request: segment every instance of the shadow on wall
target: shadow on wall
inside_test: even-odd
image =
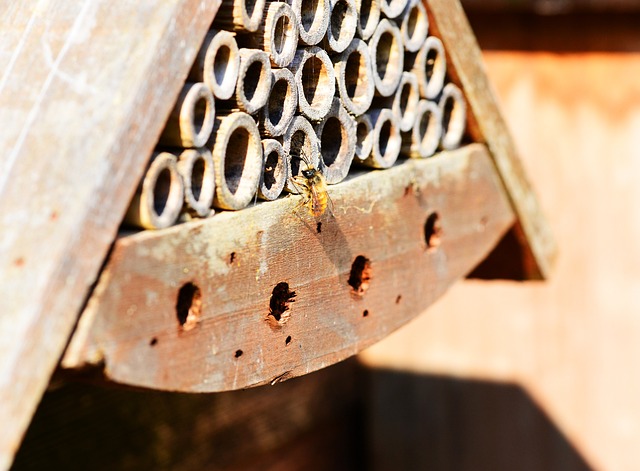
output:
[[[587,471],[592,469],[567,439],[522,388],[517,385],[460,379],[442,376],[417,375],[394,371],[371,369],[367,374],[367,438],[369,469],[376,471],[399,471],[418,470],[441,471],[537,471],[545,470]]]

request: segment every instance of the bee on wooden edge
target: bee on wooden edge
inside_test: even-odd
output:
[[[328,186],[325,178],[321,171],[314,166],[307,157],[301,148],[299,158],[307,167],[300,171],[301,175],[296,175],[289,178],[292,185],[296,190],[298,195],[302,195],[302,199],[293,211],[297,211],[299,207],[306,206],[309,214],[316,218],[320,218],[328,209],[330,214],[333,215],[333,204],[328,192]]]

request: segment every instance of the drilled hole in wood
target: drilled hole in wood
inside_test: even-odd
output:
[[[233,264],[235,260],[236,256],[236,254],[235,252],[231,252],[229,256],[229,264]]]
[[[362,316],[364,317],[368,317],[369,313],[369,311],[365,309],[363,312]]]
[[[236,351],[234,355],[235,358],[239,358],[243,355],[243,351],[239,349],[239,350]]]
[[[201,290],[194,284],[189,282],[183,285],[178,292],[178,297],[176,307],[177,316],[181,327],[183,331],[189,331],[196,327],[200,319],[202,307],[202,299]]]
[[[322,229],[322,223],[320,222],[318,222],[316,226],[316,230],[318,234],[321,233]]]
[[[290,307],[290,303],[295,302],[296,292],[290,290],[288,283],[284,282],[280,282],[274,288],[270,300],[270,308],[268,318],[269,321],[272,326],[281,326],[289,319],[290,315],[289,311]]]
[[[440,218],[437,212],[434,212],[429,215],[425,223],[424,228],[424,235],[426,244],[428,249],[434,249],[440,245],[441,240],[441,236],[442,230],[440,224]]]
[[[371,263],[369,259],[361,255],[357,256],[352,265],[351,271],[348,283],[352,288],[352,292],[357,295],[363,296],[367,290],[369,286],[371,278]]]
[[[400,304],[400,303],[402,299],[402,295],[398,295],[396,298],[395,302],[396,304]]]
[[[150,340],[149,344],[152,348],[153,347],[158,344],[158,339],[155,337],[154,337]]]
[[[291,343],[292,339],[292,337],[291,336],[287,336],[286,341],[285,339],[285,344],[288,345]]]

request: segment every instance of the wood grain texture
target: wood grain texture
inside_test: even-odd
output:
[[[335,211],[316,221],[301,208],[294,212],[300,197],[285,198],[236,213],[225,213],[208,220],[181,225],[161,232],[142,233],[117,239],[113,252],[62,362],[64,368],[81,368],[92,364],[104,366],[104,376],[113,381],[157,389],[187,391],[224,391],[271,383],[314,371],[347,358],[398,328],[436,300],[453,282],[466,274],[482,259],[515,220],[484,145],[472,145],[457,151],[440,154],[431,159],[406,161],[384,172],[367,172],[330,189]],[[200,289],[196,326],[181,327],[176,311],[179,290],[189,282]],[[295,294],[278,323],[270,314],[270,300],[275,286],[284,281]],[[353,261],[360,255],[370,260],[370,279],[359,296],[349,284]],[[425,241],[425,222],[434,211],[440,215],[441,243],[429,249]]]
[[[529,278],[545,278],[549,276],[556,257],[556,244],[519,159],[515,146],[497,105],[495,97],[488,81],[480,50],[461,6],[459,0],[424,0],[427,6],[432,33],[441,39],[447,53],[448,71],[453,81],[462,87],[469,105],[469,131],[475,141],[486,143],[500,174],[519,221],[517,228],[521,233],[520,242],[527,247],[530,254],[528,264]]]
[[[216,0],[151,0],[115,3],[106,0],[84,1],[78,0],[29,2],[6,0],[0,20],[0,57],[4,66],[0,76],[0,140],[4,152],[0,165],[0,359],[0,469],[6,469],[74,326],[79,311],[100,268],[147,161],[207,29],[220,2]]]

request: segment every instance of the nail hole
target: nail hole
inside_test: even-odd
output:
[[[369,311],[368,310],[364,310],[362,315],[364,316],[362,317],[368,317],[369,313]]]
[[[285,344],[288,345],[291,343],[292,339],[292,337],[291,336],[287,336],[286,341],[285,339]]]
[[[352,292],[357,295],[363,296],[368,289],[371,277],[371,264],[369,259],[361,255],[358,255],[352,265],[350,276],[347,283],[352,287]]]
[[[320,222],[318,222],[316,226],[316,230],[318,234],[321,233],[322,227],[322,223]]]
[[[159,340],[155,337],[154,337],[150,340],[149,345],[152,347],[156,345],[157,345],[158,341]]]
[[[296,292],[290,290],[287,282],[280,282],[273,289],[269,304],[270,308],[268,318],[269,321],[272,326],[277,327],[284,325],[290,317],[289,308],[290,310],[290,303],[295,302]]]
[[[183,285],[179,290],[176,308],[178,320],[183,331],[189,331],[196,327],[201,316],[202,302],[202,297],[200,289],[194,284],[189,282]]]
[[[236,351],[234,355],[235,358],[239,358],[243,355],[243,351],[239,349],[239,350]]]
[[[440,245],[441,240],[441,236],[442,230],[440,224],[440,218],[437,212],[434,212],[429,215],[425,223],[424,228],[424,235],[428,250],[429,249],[434,249]]]
[[[400,304],[400,303],[402,299],[402,295],[398,295],[396,298],[395,302],[396,304]]]
[[[231,254],[229,256],[229,264],[233,264],[236,258],[236,254],[235,252],[231,252]]]

